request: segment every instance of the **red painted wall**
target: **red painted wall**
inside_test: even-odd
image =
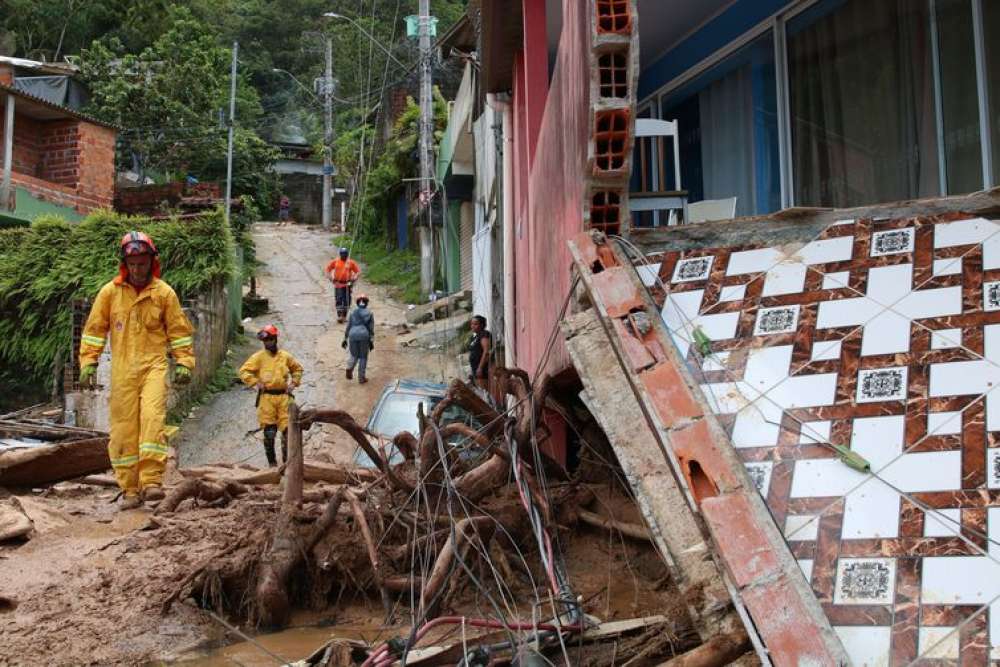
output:
[[[563,30],[552,80],[548,88],[536,142],[531,142],[533,150],[527,148],[532,136],[532,111],[538,112],[538,91],[547,74],[546,40],[529,38],[529,28],[537,33],[539,24],[544,38],[544,1],[525,0],[525,53],[515,71],[514,109],[515,131],[515,219],[516,361],[518,366],[533,374],[545,355],[546,345],[558,325],[560,308],[569,290],[571,261],[566,244],[566,240],[583,230],[583,213],[590,112],[590,36],[588,3],[581,0],[563,0]],[[557,370],[568,366],[570,362],[559,334],[545,364],[547,370]]]

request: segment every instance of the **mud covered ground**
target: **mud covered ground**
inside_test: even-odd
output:
[[[196,507],[187,500],[176,514],[154,518],[148,509],[119,513],[113,501],[118,490],[65,482],[50,488],[15,492],[36,528],[28,541],[0,545],[0,665],[130,665],[166,663],[273,665],[276,661],[189,603],[177,603],[164,615],[160,605],[187,575],[224,549],[271,522],[277,512],[276,491],[257,489],[225,508]],[[245,325],[250,332],[271,321],[282,331],[281,344],[291,350],[305,366],[304,386],[296,393],[300,405],[344,409],[363,424],[385,383],[400,376],[445,381],[459,371],[456,363],[438,352],[398,348],[395,338],[405,320],[406,306],[390,299],[384,289],[361,282],[358,289],[370,293],[377,323],[376,348],[371,360],[368,385],[349,384],[343,376],[345,353],[339,346],[344,333],[334,320],[332,288],[321,273],[334,250],[328,234],[296,226],[259,225],[255,232],[261,262],[259,291],[270,300],[271,312]],[[658,557],[650,546],[606,531],[578,526],[560,533],[570,579],[587,612],[605,621],[655,614],[684,616]],[[218,462],[264,465],[260,439],[245,434],[255,426],[253,393],[234,386],[192,412],[176,443],[171,466],[187,467]],[[351,637],[373,643],[407,633],[408,613],[400,613],[396,625],[386,626],[380,600],[351,591],[317,609],[297,611],[292,621],[293,629],[260,640],[284,659],[304,658],[330,636]],[[345,462],[353,455],[354,445],[341,431],[320,424],[306,432],[306,460]],[[531,577],[517,573],[506,583],[521,619],[532,619],[533,587],[544,580],[537,569]],[[474,616],[491,615],[486,599],[470,586],[451,599],[452,611]],[[619,491],[604,490],[601,511],[620,520],[640,522],[633,506]],[[235,350],[234,358],[257,348],[254,340]],[[537,566],[538,556],[528,551],[524,560]],[[167,484],[181,480],[172,467]],[[552,610],[541,609],[534,613],[551,618]]]
[[[0,665],[137,665],[152,662],[192,662],[196,665],[233,664],[227,656],[238,657],[239,664],[274,664],[275,660],[228,631],[206,613],[187,603],[176,604],[163,616],[160,605],[188,573],[235,542],[274,519],[278,510],[274,494],[258,490],[224,508],[199,508],[188,500],[175,515],[153,517],[147,509],[119,514],[111,503],[115,490],[64,482],[42,493],[17,494],[22,504],[35,523],[36,534],[23,544],[0,546],[0,596],[11,603],[0,606]],[[652,547],[611,533],[582,527],[562,534],[569,576],[588,613],[606,621],[654,614],[683,615],[665,577],[666,571]],[[323,609],[301,610],[291,625],[300,627],[263,641],[288,660],[304,658],[329,636],[347,636],[375,643],[391,636],[406,635],[408,619],[403,607],[397,624],[386,627],[378,596],[364,597],[351,592]],[[477,616],[487,612],[487,601],[471,588],[455,598],[453,611]],[[535,597],[526,573],[508,582],[517,601]],[[605,504],[621,519],[637,519],[627,499],[612,496]],[[518,609],[525,619],[531,619],[530,603]],[[525,553],[527,562],[537,562],[537,554]],[[224,644],[237,644],[229,649],[211,650]],[[542,582],[541,572],[535,570],[534,582]]]

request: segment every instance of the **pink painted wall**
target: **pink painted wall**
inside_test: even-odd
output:
[[[569,289],[571,260],[565,241],[583,229],[583,206],[585,197],[587,148],[590,134],[590,36],[588,1],[563,0],[563,30],[553,76],[546,95],[544,84],[547,77],[544,0],[524,0],[525,50],[515,69],[514,109],[515,171],[515,281],[516,301],[515,344],[517,366],[533,374],[543,359],[547,342],[558,324],[560,308]],[[570,361],[559,334],[544,367],[554,371],[570,365]],[[540,114],[537,141],[533,141],[535,122]],[[539,97],[544,95],[544,111],[540,110]]]

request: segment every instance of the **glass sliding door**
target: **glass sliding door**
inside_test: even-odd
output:
[[[992,137],[992,158],[994,177],[994,184],[1000,181],[1000,4],[995,0],[982,0],[983,23],[985,48],[986,77],[989,105],[989,121]]]
[[[787,23],[790,122],[795,201],[799,205],[845,207],[941,194],[928,2],[920,0],[838,0],[822,2]]]
[[[970,0],[933,0],[938,44],[937,50],[939,67],[941,124],[947,194],[960,194],[978,191],[982,188],[982,156],[974,39],[972,7]]]
[[[737,197],[736,215],[743,216],[773,212],[780,208],[780,186],[778,158],[778,135],[773,36],[769,33],[745,46],[681,87],[667,94],[661,101],[661,119],[679,122],[681,177],[683,188],[689,192],[689,202]]]

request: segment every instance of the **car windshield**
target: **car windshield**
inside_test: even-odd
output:
[[[390,440],[397,434],[403,431],[408,431],[416,436],[421,428],[416,414],[419,403],[424,403],[424,413],[429,415],[443,396],[432,396],[395,391],[387,391],[368,427],[369,431],[380,436],[386,440]],[[441,416],[441,425],[457,422],[461,422],[477,430],[482,428],[477,419],[461,407],[452,405],[445,410]],[[403,461],[402,455],[392,443],[383,441],[389,461],[393,464]],[[363,449],[357,448],[355,455],[355,463],[365,467],[375,467]],[[454,435],[446,440],[452,446],[458,444],[469,445],[468,439],[459,435]],[[463,447],[462,456],[475,456],[475,449]]]
[[[413,433],[419,432],[419,423],[417,417],[418,404],[424,403],[424,414],[429,414],[433,407],[440,399],[423,395],[395,392],[386,396],[372,425],[371,430],[387,438],[391,438],[402,431],[409,431]]]

